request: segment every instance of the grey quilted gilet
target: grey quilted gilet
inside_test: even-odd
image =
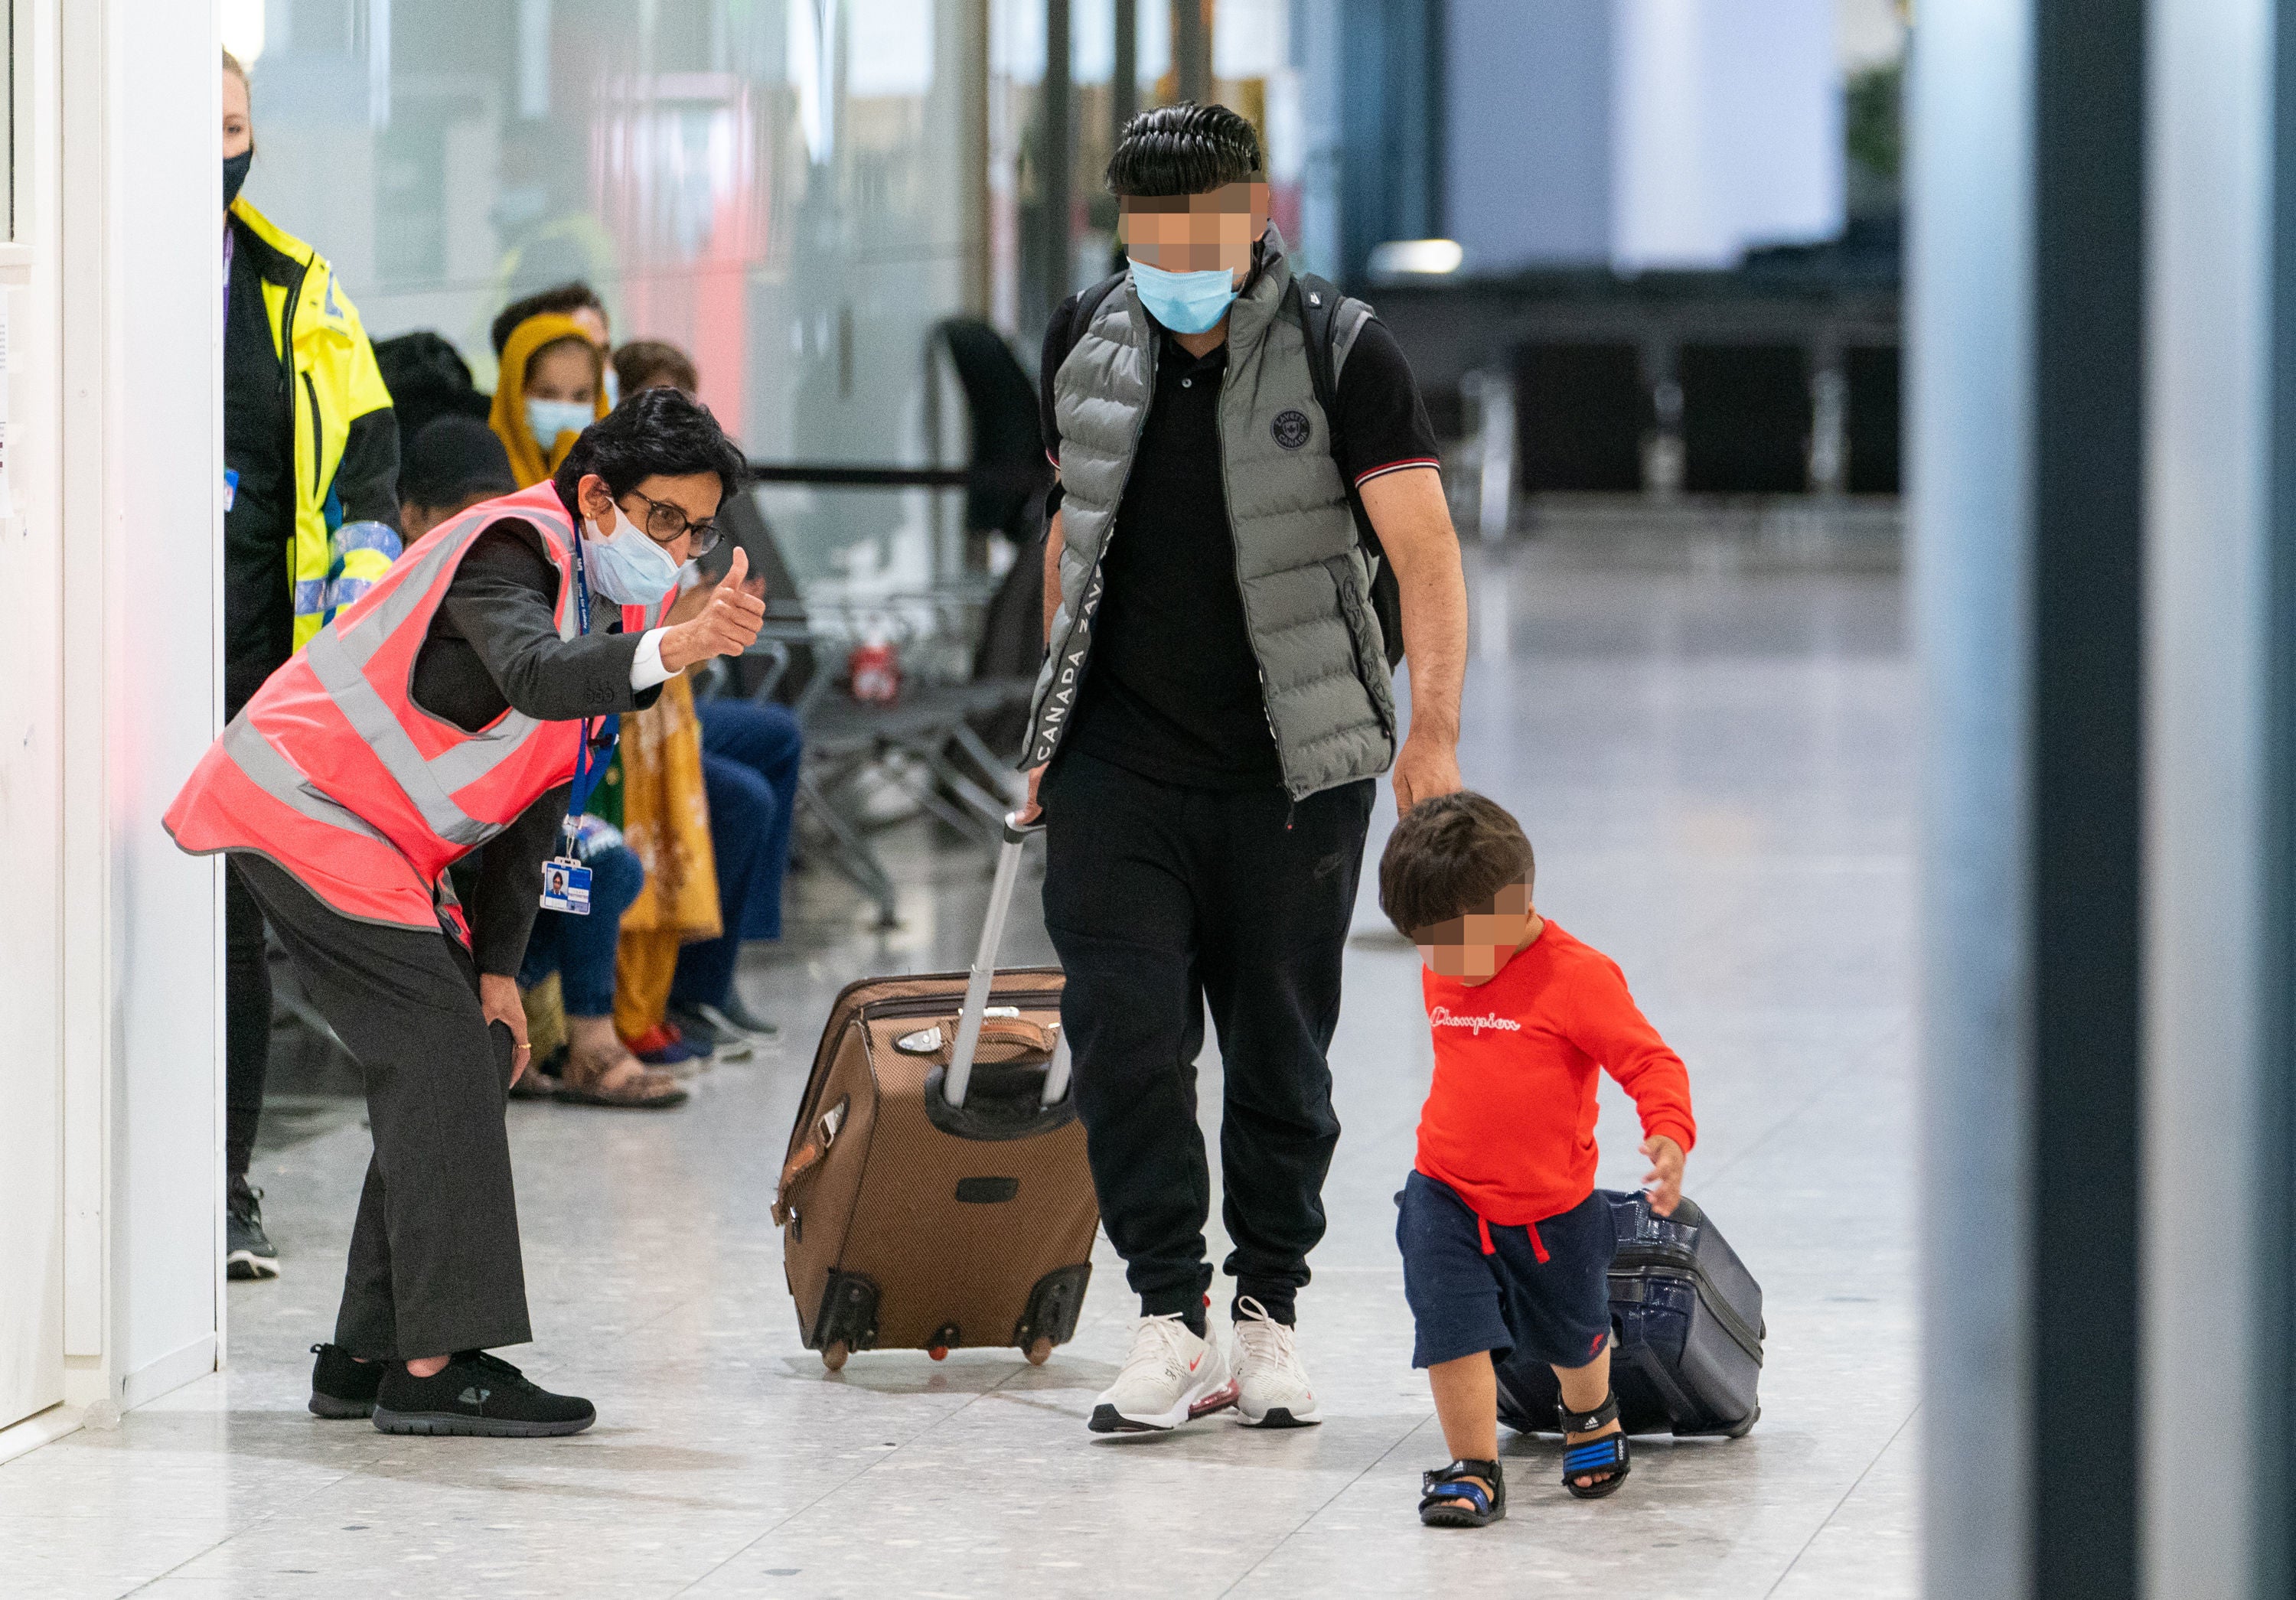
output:
[[[1369,600],[1370,578],[1339,471],[1330,454],[1330,424],[1316,400],[1300,324],[1282,310],[1291,275],[1278,234],[1270,227],[1261,274],[1231,308],[1219,420],[1223,481],[1244,613],[1286,791],[1296,799],[1383,772],[1394,757],[1395,706],[1381,630]],[[1060,557],[1061,600],[1034,699],[1024,767],[1043,765],[1057,751],[1089,663],[1093,620],[1102,595],[1102,563],[1154,389],[1156,341],[1128,275],[1103,301],[1054,378],[1065,540]],[[1335,319],[1334,380],[1370,308],[1349,299]]]

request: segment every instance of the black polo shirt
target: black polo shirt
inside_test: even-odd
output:
[[[1228,354],[1226,342],[1199,359],[1160,326],[1156,388],[1102,564],[1103,586],[1085,681],[1062,744],[1157,781],[1188,788],[1232,791],[1278,786],[1281,772],[1243,609],[1220,464],[1218,407]],[[1436,464],[1436,443],[1407,362],[1390,331],[1374,320],[1365,325],[1340,373],[1333,424],[1358,483],[1389,471]],[[1040,393],[1046,447],[1057,464],[1060,439],[1054,401],[1054,377],[1076,341],[1071,330],[1079,296],[1056,309],[1045,339]]]

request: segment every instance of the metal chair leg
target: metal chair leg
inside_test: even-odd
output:
[[[944,749],[936,746],[918,751],[938,777],[970,808],[992,843],[1002,843],[1004,816],[1011,808],[986,791],[951,760]]]
[[[1021,804],[1026,798],[1026,778],[1007,761],[1000,760],[969,722],[959,721],[952,732],[963,752],[977,765],[980,772],[990,778],[1013,805]]]
[[[839,847],[832,857],[843,874],[876,903],[879,912],[878,928],[890,929],[898,926],[896,890],[890,877],[864,837],[829,800],[814,774],[802,771],[798,784],[800,801],[812,811]]]

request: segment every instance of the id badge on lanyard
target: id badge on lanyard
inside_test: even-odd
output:
[[[610,716],[601,719],[583,718],[576,773],[562,827],[562,852],[543,863],[540,903],[543,909],[578,915],[589,914],[592,873],[578,856],[581,817],[608,765],[618,734],[619,717]],[[589,632],[589,607],[586,570],[578,529],[572,538],[578,619],[582,636]]]

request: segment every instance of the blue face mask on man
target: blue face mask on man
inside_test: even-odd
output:
[[[1237,296],[1232,272],[1223,268],[1173,273],[1135,259],[1130,267],[1136,289],[1143,306],[1170,332],[1199,335],[1215,328]]]
[[[529,398],[526,401],[527,420],[537,443],[545,453],[548,452],[561,433],[570,431],[578,434],[594,420],[594,406],[590,402],[551,400]]]

